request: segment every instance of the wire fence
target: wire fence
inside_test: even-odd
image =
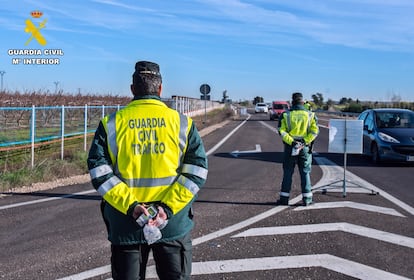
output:
[[[119,105],[105,105],[95,106],[91,105],[77,106],[63,106],[31,107],[0,107],[0,164],[6,165],[9,162],[13,162],[12,157],[20,157],[19,161],[29,162],[32,168],[35,164],[36,156],[44,158],[53,154],[55,158],[58,152],[61,160],[65,159],[65,148],[87,151],[89,142],[98,125],[100,120],[106,115],[110,114],[124,107]],[[175,96],[173,98],[163,100],[169,107],[173,108],[182,113],[190,116],[199,115],[217,108],[222,108],[224,105],[214,101],[207,101],[191,98]]]

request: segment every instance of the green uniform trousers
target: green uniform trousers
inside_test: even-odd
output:
[[[192,260],[192,243],[190,233],[189,233],[181,239],[168,242],[155,243],[151,245],[142,244],[140,245],[111,245],[111,262],[112,278],[115,280],[141,280],[145,279],[145,275],[149,252],[152,250],[156,268],[157,274],[160,280],[185,280],[190,279]]]
[[[281,189],[280,198],[283,202],[287,203],[288,202],[292,184],[292,178],[296,163],[298,167],[301,180],[301,184],[302,198],[303,202],[308,203],[312,202],[312,189],[310,177],[312,160],[312,155],[310,151],[310,147],[306,146],[300,151],[299,155],[295,156],[291,156],[292,148],[290,145],[284,144],[283,177]]]

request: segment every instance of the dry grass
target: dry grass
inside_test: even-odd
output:
[[[198,130],[200,131],[205,128],[222,122],[226,120],[232,119],[234,116],[234,111],[228,107],[226,107],[222,109],[217,109],[207,113],[207,115],[202,115],[196,116],[192,118]]]

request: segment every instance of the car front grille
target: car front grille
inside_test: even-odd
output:
[[[393,150],[398,153],[406,155],[410,155],[414,156],[414,146],[397,146],[393,147]]]

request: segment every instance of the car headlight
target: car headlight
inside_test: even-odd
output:
[[[385,142],[395,143],[399,143],[401,142],[396,139],[392,137],[387,134],[380,132],[379,131],[378,135],[381,140]]]

